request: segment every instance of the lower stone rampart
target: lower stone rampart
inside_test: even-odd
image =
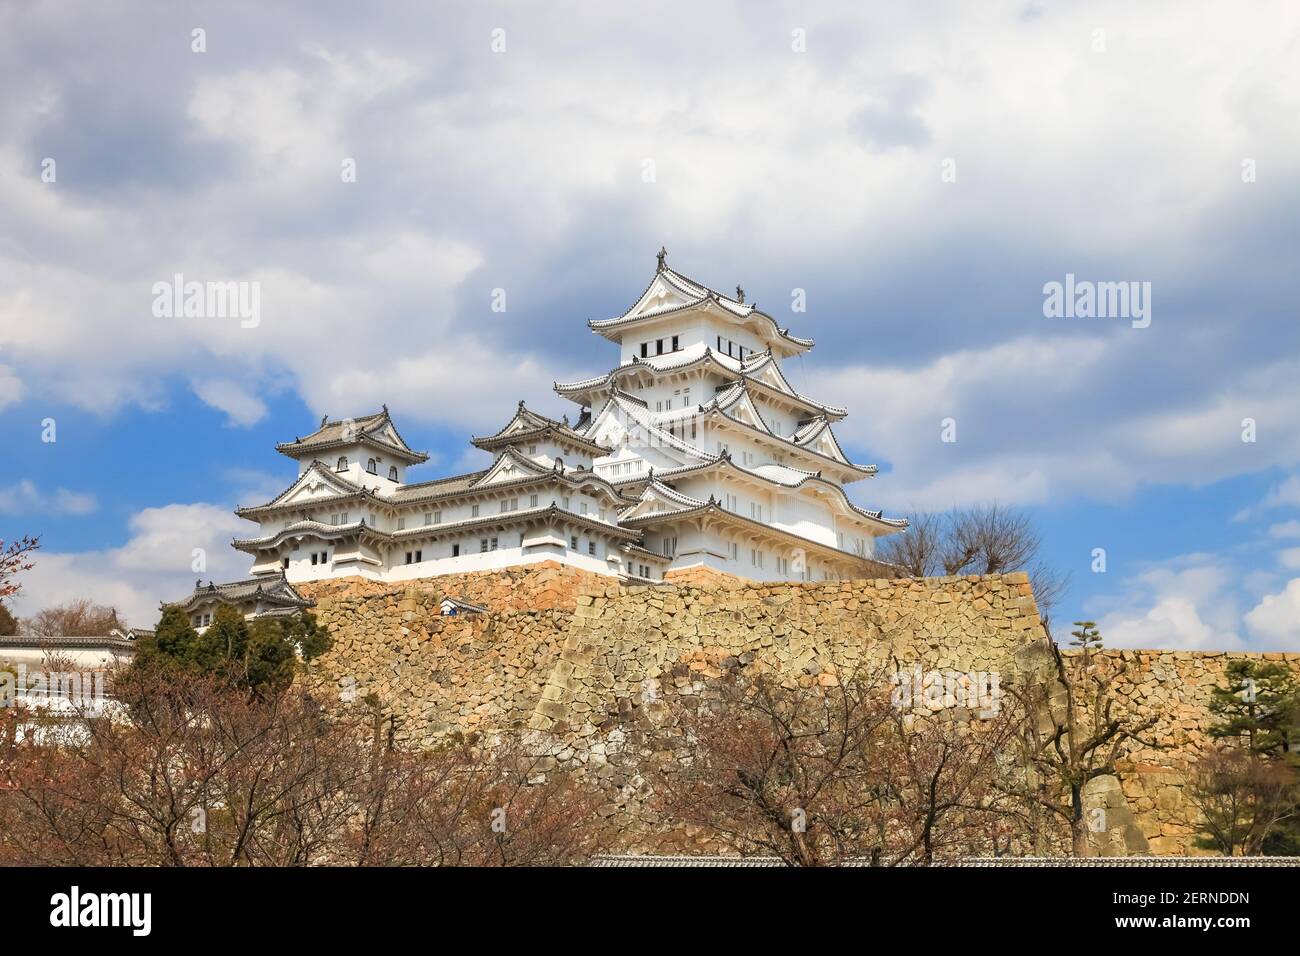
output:
[[[1025,574],[797,583],[753,583],[713,573],[681,576],[662,585],[634,586],[553,563],[531,568],[439,577],[398,590],[349,578],[304,588],[318,601],[317,615],[335,636],[335,647],[314,666],[314,680],[346,697],[373,694],[396,719],[399,740],[429,746],[448,733],[524,727],[548,742],[556,762],[581,766],[607,786],[611,798],[602,813],[638,817],[643,782],[624,730],[640,716],[655,717],[673,696],[701,694],[730,667],[764,668],[805,686],[833,682],[832,670],[877,661],[906,667],[1002,674],[1012,681],[1023,672],[1023,657],[1046,638]],[[1108,650],[1101,653],[1102,666],[1124,665],[1112,691],[1139,715],[1158,719],[1149,736],[1154,746],[1134,746],[1125,755],[1118,778],[1102,778],[1089,787],[1090,802],[1107,808],[1111,826],[1093,836],[1098,853],[1189,854],[1195,816],[1184,795],[1185,771],[1207,743],[1209,688],[1221,682],[1229,659],[1253,656],[1288,662],[1300,671],[1300,655]],[[439,617],[438,604],[447,595],[485,606],[488,613]],[[627,829],[645,834],[644,819]]]

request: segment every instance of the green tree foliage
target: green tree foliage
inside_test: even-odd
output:
[[[1279,663],[1250,659],[1230,661],[1225,670],[1225,685],[1212,688],[1209,708],[1216,718],[1208,733],[1226,748],[1205,758],[1195,767],[1188,795],[1204,815],[1203,835],[1195,840],[1197,846],[1229,854],[1297,855],[1300,851],[1300,757],[1294,749],[1300,735],[1300,685],[1291,669]]]
[[[1208,732],[1216,739],[1234,738],[1256,755],[1271,757],[1284,755],[1295,738],[1300,688],[1292,671],[1282,664],[1257,660],[1241,659],[1230,661],[1225,672],[1227,687],[1213,687],[1209,708],[1218,719]]]
[[[18,622],[4,603],[0,600],[0,636],[8,636],[15,635],[17,631]]]
[[[289,687],[301,662],[310,662],[330,647],[331,639],[327,630],[318,625],[313,615],[257,619],[250,623],[234,608],[227,606],[218,608],[209,627],[200,635],[190,624],[187,614],[180,607],[168,606],[164,611],[153,636],[140,640],[133,666],[142,673],[150,672],[192,677],[213,677],[261,696],[274,696]]]

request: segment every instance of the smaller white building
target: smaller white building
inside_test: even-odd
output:
[[[222,584],[196,582],[194,591],[185,599],[174,603],[179,606],[188,614],[191,626],[202,634],[212,622],[217,609],[222,606],[233,606],[247,621],[265,617],[293,616],[313,607],[315,602],[305,598],[281,574],[267,577],[259,577]]]

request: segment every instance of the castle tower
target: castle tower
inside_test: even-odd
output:
[[[746,577],[784,580],[859,577],[869,573],[878,537],[900,531],[906,523],[853,505],[843,485],[876,475],[876,467],[851,463],[836,439],[831,424],[845,418],[847,411],[796,391],[781,370],[782,360],[811,351],[814,341],[794,336],[737,290],[735,296],[725,296],[667,266],[663,250],[646,291],[620,316],[588,323],[591,330],[619,346],[619,365],[599,378],[554,385],[558,394],[583,406],[584,435],[613,451],[593,460],[594,469],[623,493],[639,500],[620,515],[619,524],[644,532],[643,546],[669,558],[672,568],[703,566]]]

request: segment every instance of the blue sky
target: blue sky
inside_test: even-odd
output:
[[[45,546],[18,609],[83,595],[119,605],[137,622],[192,583],[192,550],[203,549],[209,578],[243,576],[248,563],[225,544],[245,527],[230,510],[278,492],[294,474],[273,443],[310,431],[321,415],[361,415],[388,403],[409,441],[433,453],[427,476],[480,464],[465,439],[504,423],[519,398],[544,411],[566,411],[550,383],[604,372],[615,356],[583,323],[621,312],[645,286],[661,243],[678,269],[725,291],[735,286],[818,348],[788,369],[797,388],[851,409],[838,434],[856,459],[880,463],[881,477],[852,487],[857,501],[895,514],[996,500],[1033,511],[1052,561],[1072,576],[1057,622],[1095,617],[1112,645],[1300,650],[1300,334],[1296,313],[1300,207],[1300,13],[1289,3],[1002,3],[824,4],[488,5],[390,3],[362,18],[350,4],[131,4],[12,4],[0,9],[0,443],[13,465],[0,480],[0,537],[39,532]],[[154,317],[152,286],[179,273],[192,280],[259,282],[261,322]],[[1151,320],[1045,317],[1043,287],[1070,274],[1086,280],[1151,282]],[[1106,573],[1092,573],[1094,548],[1106,549]],[[956,420],[957,442],[940,441],[945,418]],[[57,441],[41,441],[44,420],[55,420]]]

